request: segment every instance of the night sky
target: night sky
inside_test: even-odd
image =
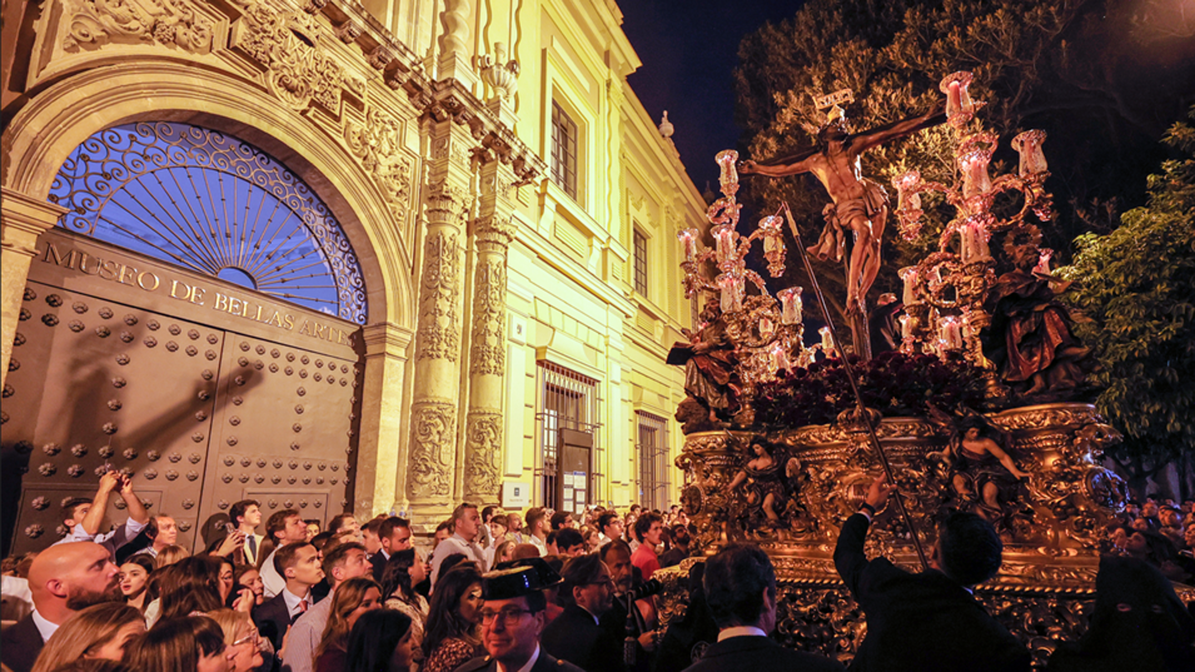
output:
[[[738,62],[737,49],[742,37],[768,21],[776,22],[794,15],[803,2],[797,0],[617,0],[624,15],[624,30],[644,65],[628,77],[628,81],[647,111],[657,123],[666,109],[675,128],[673,138],[682,160],[699,191],[704,191],[707,179],[716,193],[718,172],[713,156],[721,149],[736,148],[740,132],[734,121],[734,97],[732,73]]]

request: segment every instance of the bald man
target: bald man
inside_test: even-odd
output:
[[[44,644],[65,620],[75,612],[92,605],[121,599],[118,567],[112,562],[109,550],[91,541],[52,545],[37,556],[30,567],[28,578],[34,609],[30,615],[0,633],[0,661],[14,672],[30,672]]]

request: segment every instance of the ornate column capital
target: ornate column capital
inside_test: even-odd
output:
[[[471,204],[470,192],[465,188],[446,181],[430,184],[427,195],[427,211],[429,220],[433,221],[457,223],[463,216]]]
[[[474,233],[479,243],[487,243],[496,244],[505,249],[513,240],[517,229],[517,223],[512,216],[503,216],[495,214],[478,217],[474,222]]]

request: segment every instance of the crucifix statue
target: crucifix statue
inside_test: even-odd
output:
[[[817,143],[790,155],[761,163],[748,160],[741,163],[739,173],[781,177],[809,172],[816,176],[831,197],[833,205],[826,208],[827,227],[818,246],[810,249],[811,253],[828,252],[826,241],[841,240],[841,229],[848,229],[854,233],[854,243],[847,274],[848,295],[846,305],[848,314],[865,315],[864,302],[880,268],[881,243],[888,213],[888,198],[883,186],[861,175],[860,156],[869,149],[946,121],[945,104],[942,100],[927,113],[855,134],[849,133],[845,115],[840,107],[834,105],[825,124],[816,132]]]

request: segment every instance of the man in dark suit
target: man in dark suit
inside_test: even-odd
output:
[[[483,605],[479,612],[483,643],[489,655],[472,659],[458,668],[456,672],[511,672],[525,669],[529,672],[583,672],[580,667],[554,657],[540,646],[540,635],[545,625],[546,597],[543,590],[560,583],[560,576],[540,557],[500,564],[501,568],[483,575]]]
[[[280,650],[287,630],[299,616],[307,611],[314,603],[310,588],[324,578],[317,549],[309,543],[298,542],[283,546],[275,552],[273,562],[278,573],[286,579],[285,588],[274,597],[264,602],[253,611],[253,618],[261,635],[273,642],[275,651]]]
[[[784,648],[767,636],[776,625],[776,580],[774,568],[768,556],[754,544],[731,544],[707,561],[703,581],[707,604],[719,628],[718,641],[709,646],[701,660],[687,668],[685,672],[761,672],[765,670],[783,670],[823,672],[842,672],[842,665],[822,656]]]
[[[409,523],[406,519],[392,516],[383,521],[378,530],[378,535],[380,542],[380,549],[370,559],[374,580],[381,584],[384,573],[385,567],[391,555],[398,552],[412,547],[410,541],[412,534]]]
[[[852,664],[851,670],[922,670],[982,672],[1029,671],[1031,659],[1027,649],[985,611],[973,597],[973,586],[994,577],[1002,563],[1002,543],[991,525],[976,514],[955,512],[940,525],[929,571],[912,575],[883,558],[868,560],[864,553],[864,540],[872,518],[885,504],[892,489],[882,476],[872,483],[861,510],[847,520],[840,534],[834,556],[838,572],[865,613],[867,620],[867,634]]]
[[[54,545],[39,553],[30,566],[28,580],[34,608],[30,614],[0,634],[0,662],[14,672],[29,672],[45,643],[65,620],[77,611],[93,605],[122,599],[119,580],[119,568],[113,563],[108,549],[94,542],[72,542]]]
[[[544,630],[541,640],[544,650],[558,658],[567,660],[588,672],[600,672],[622,669],[622,642],[609,636],[609,632],[599,625],[599,619],[612,606],[612,583],[609,571],[596,553],[573,558],[564,567],[561,594],[571,599],[571,603]]]

